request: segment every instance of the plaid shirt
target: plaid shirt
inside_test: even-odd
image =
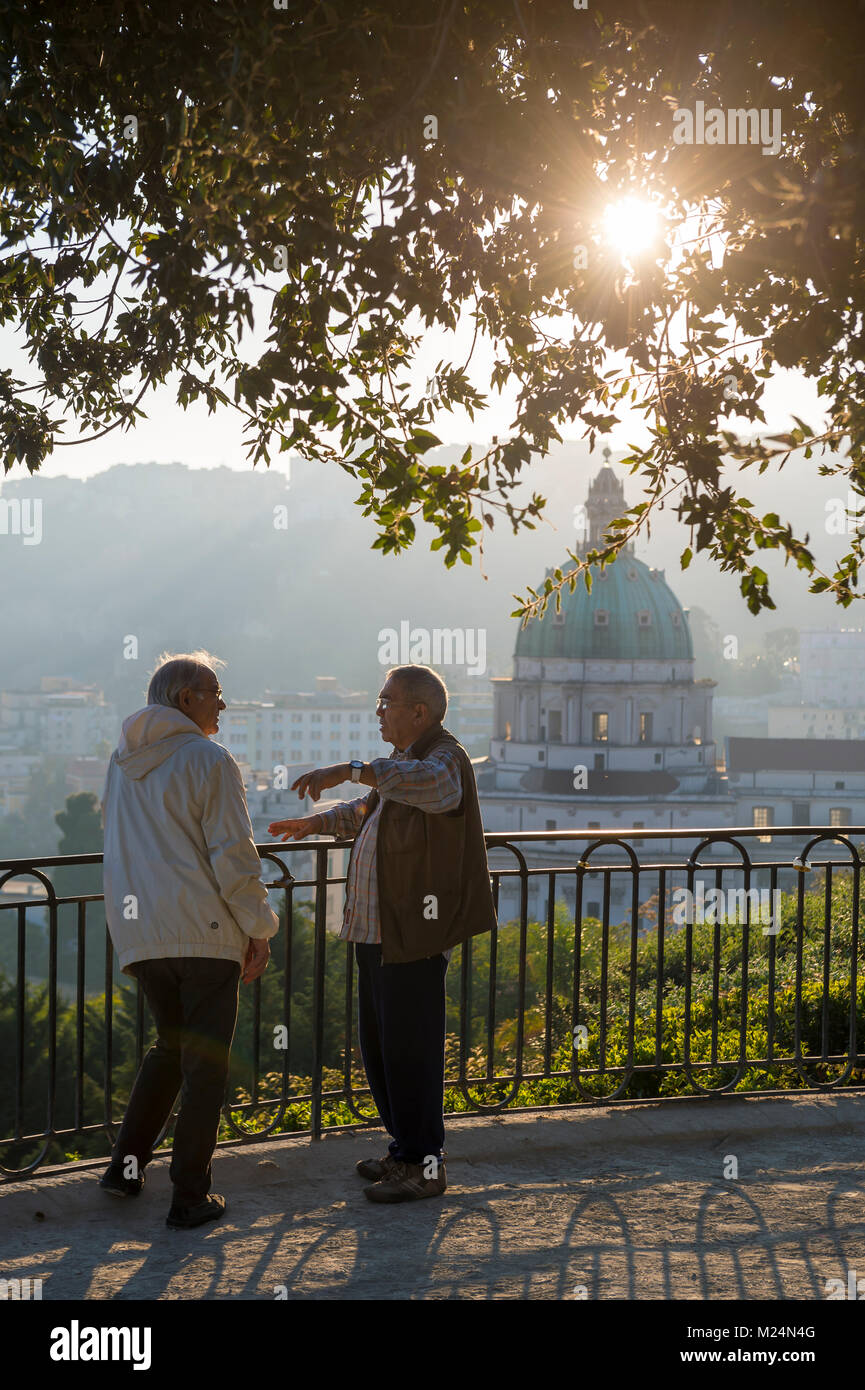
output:
[[[462,795],[461,772],[458,757],[449,749],[443,749],[435,755],[422,760],[407,758],[404,750],[396,750],[387,758],[376,759],[368,764],[375,775],[379,796],[378,805],[364,822],[364,810],[369,795],[350,802],[343,802],[322,813],[323,833],[347,838],[358,833],[346,883],[346,898],[343,922],[339,935],[340,939],[367,944],[377,944],[381,942],[376,864],[376,842],[378,821],[386,798],[416,807],[427,813],[444,813],[458,808]]]

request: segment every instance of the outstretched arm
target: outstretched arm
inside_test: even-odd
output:
[[[361,798],[356,801],[338,804],[327,811],[304,817],[286,819],[270,823],[268,829],[271,834],[286,840],[290,838],[300,840],[312,834],[328,834],[338,838],[350,838],[356,834],[365,819],[367,798]]]
[[[443,813],[457,809],[462,799],[462,781],[459,757],[447,749],[425,759],[376,759],[370,765],[376,777],[380,793],[392,800],[416,807],[427,813]]]

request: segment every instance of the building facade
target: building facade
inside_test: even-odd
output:
[[[273,693],[268,700],[232,703],[221,715],[219,740],[243,767],[249,779],[274,784],[277,769],[283,767],[315,767],[356,759],[367,761],[383,754],[375,699],[366,692],[344,692],[334,677],[318,676],[315,691]]]
[[[813,705],[800,704],[785,706],[771,706],[768,711],[768,735],[770,739],[793,740],[817,739],[856,740],[865,738],[865,707],[841,708],[825,708]]]
[[[687,614],[666,582],[664,572],[638,561],[629,544],[586,592],[581,577],[572,593],[564,589],[558,614],[551,605],[542,621],[533,620],[517,634],[512,677],[494,679],[494,731],[488,759],[477,763],[482,812],[486,830],[613,830],[733,827],[737,808],[717,767],[712,728],[712,691],[716,682],[697,678]],[[586,534],[580,554],[599,545],[610,522],[626,509],[622,484],[607,464],[590,484],[586,507]],[[652,840],[652,859],[684,853],[682,842]],[[542,849],[546,863],[562,852],[573,860],[575,849],[550,843]],[[628,887],[613,877],[612,908],[621,910]]]
[[[820,629],[805,629],[800,632],[800,654],[801,696],[803,705],[826,709],[833,708],[860,709],[863,703],[863,671],[865,667],[865,631],[857,629],[824,630]]]
[[[823,826],[840,828],[865,824],[865,744],[857,740],[851,744],[847,739],[815,738],[731,738],[726,739],[726,765],[731,794],[737,803],[738,824],[771,828],[775,826]]]
[[[95,687],[82,685],[71,678],[44,677],[39,690],[18,691],[0,690],[0,742],[25,752],[48,756],[77,758],[97,755],[104,751],[102,744],[115,745],[119,730],[116,708],[104,700],[103,692]]]

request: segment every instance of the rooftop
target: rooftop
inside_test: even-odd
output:
[[[860,740],[800,738],[753,738],[732,736],[727,739],[726,765],[729,773],[757,771],[820,771],[865,772],[865,745]]]
[[[679,788],[679,780],[668,772],[661,770],[612,770],[588,769],[586,775],[588,793],[595,796],[615,796],[668,797]],[[574,796],[574,777],[571,769],[548,769],[539,767],[531,769],[521,777],[521,787],[528,792]]]

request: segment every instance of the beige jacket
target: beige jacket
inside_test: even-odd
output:
[[[203,734],[196,724],[177,709],[153,704],[125,719],[120,742],[110,761],[102,804],[104,827],[104,890],[107,925],[123,972],[135,961],[170,957],[223,958],[243,962],[249,937],[270,938],[278,931],[278,917],[268,904],[240,772],[229,751]]]

